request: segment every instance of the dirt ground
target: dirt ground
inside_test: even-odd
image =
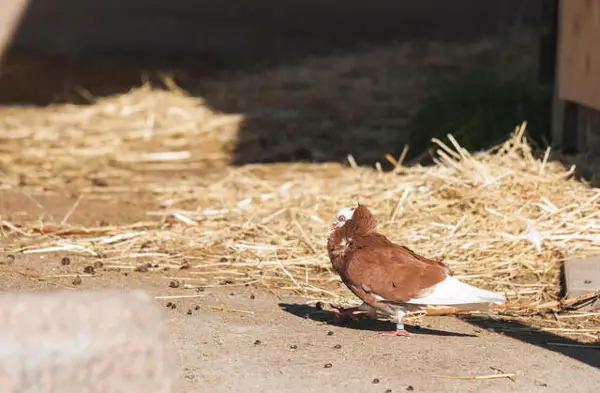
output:
[[[330,311],[306,304],[306,299],[253,287],[235,286],[207,287],[202,291],[183,288],[185,270],[160,269],[152,272],[119,271],[96,265],[92,274],[84,272],[89,261],[69,254],[69,265],[62,265],[63,254],[17,254],[11,264],[6,252],[0,252],[0,291],[44,290],[50,288],[68,288],[73,290],[138,288],[146,290],[156,296],[182,295],[195,297],[157,300],[162,304],[173,303],[175,307],[164,307],[171,337],[176,346],[181,367],[181,381],[184,392],[278,391],[293,392],[382,392],[593,392],[600,377],[600,363],[597,350],[555,346],[557,342],[572,345],[576,342],[546,333],[503,332],[504,324],[489,319],[465,320],[454,317],[425,317],[418,325],[408,327],[415,334],[408,338],[379,336],[376,332],[393,328],[393,324],[382,321],[361,321],[341,325],[333,322],[333,315]],[[34,221],[42,214],[59,221],[74,201],[58,198],[28,198],[16,192],[2,192],[0,196],[0,216],[21,217],[22,223]],[[93,225],[102,220],[112,224],[143,219],[143,213],[153,202],[149,200],[138,204],[126,204],[116,201],[101,205],[85,201],[69,220],[74,224]],[[475,380],[455,378],[504,374],[515,374],[514,380],[504,378]]]

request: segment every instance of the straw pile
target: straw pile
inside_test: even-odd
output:
[[[549,152],[543,158],[535,158],[527,142],[522,125],[511,139],[491,151],[472,155],[463,150],[451,136],[449,146],[438,140],[437,165],[430,167],[397,168],[390,173],[356,166],[345,168],[337,164],[309,165],[260,165],[226,169],[228,173],[208,186],[197,186],[191,180],[132,185],[156,194],[162,208],[147,213],[153,223],[141,223],[127,227],[75,228],[45,222],[45,228],[21,228],[15,233],[26,246],[16,251],[27,253],[67,250],[102,259],[106,267],[133,268],[146,261],[175,266],[190,263],[187,282],[192,285],[223,284],[255,284],[292,290],[312,297],[329,298],[339,296],[341,287],[331,271],[324,247],[328,232],[328,224],[338,208],[360,202],[369,205],[379,218],[381,232],[427,256],[444,259],[457,275],[478,286],[506,292],[511,301],[543,302],[554,299],[558,291],[558,267],[566,256],[600,252],[599,192],[571,178],[572,171],[556,163],[547,161]],[[75,168],[78,157],[73,155],[58,162],[71,177],[71,171],[88,169],[85,164]],[[123,191],[121,186],[95,188],[96,195]],[[194,200],[195,210],[182,210],[180,205]],[[13,156],[6,168],[18,168],[19,161]],[[78,231],[87,232],[85,236],[68,236]],[[11,223],[4,221],[5,228],[11,228]]]

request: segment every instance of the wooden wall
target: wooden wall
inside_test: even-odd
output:
[[[559,7],[559,32],[558,77],[558,94],[561,99],[571,101],[600,111],[600,0],[562,0]]]

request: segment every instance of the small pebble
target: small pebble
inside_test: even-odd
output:
[[[263,343],[259,340],[256,340],[254,343],[254,345],[259,345]]]
[[[171,309],[176,309],[176,307],[177,307],[175,303],[174,302],[171,306]]]
[[[104,180],[95,178],[91,180],[91,181],[94,186],[103,187],[107,187],[108,185],[108,183]]]
[[[80,285],[82,282],[82,280],[80,276],[78,275],[73,279],[72,284],[76,286]]]
[[[89,274],[95,274],[95,270],[93,266],[89,265],[84,268],[84,273]]]
[[[168,302],[166,305],[167,308],[172,308],[170,307],[174,304],[172,302]]]
[[[251,294],[250,297],[251,300],[254,300],[255,299],[255,295],[253,294]]]
[[[297,349],[297,345],[292,345],[291,344],[290,349],[295,350]]]
[[[97,262],[94,262],[93,267],[99,269],[97,268],[102,268],[104,266],[103,262],[99,261],[95,261]]]
[[[200,306],[198,305],[197,305],[193,308],[197,311],[200,310]]]
[[[392,393],[392,389],[386,389],[385,393]]]
[[[229,260],[225,257],[222,257],[220,260],[221,263],[227,262]]]
[[[174,280],[170,282],[169,285],[170,288],[179,288],[180,284],[178,280]]]
[[[187,315],[192,315],[192,311],[193,310],[189,309],[188,308]]]
[[[326,363],[324,366],[324,368],[332,368],[332,364],[330,363]]]
[[[414,391],[414,387],[411,385],[410,385],[405,389],[408,391]]]
[[[13,264],[15,260],[15,256],[11,254],[7,255],[6,258],[5,263],[8,265]]]
[[[70,264],[71,262],[70,258],[65,256],[61,260],[61,265],[65,266]]]
[[[181,265],[179,269],[181,270],[185,270],[190,268],[191,267],[189,263],[185,262],[185,263]]]
[[[381,381],[377,378],[374,378],[372,382],[373,384],[377,384]]]
[[[336,344],[334,347],[334,349],[341,349],[342,346],[340,344]]]
[[[123,272],[123,274],[126,278],[129,274],[128,272]]]
[[[205,290],[205,288],[203,287],[197,287],[196,290],[198,292],[204,292]]]
[[[327,335],[330,336],[332,336],[334,334],[333,331],[328,331]]]

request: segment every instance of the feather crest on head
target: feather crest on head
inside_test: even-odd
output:
[[[377,225],[377,220],[367,207],[358,203],[356,208],[344,207],[336,214],[334,223],[332,224],[332,228],[335,229],[345,228],[346,236],[350,237],[353,235],[366,235],[373,232]]]

